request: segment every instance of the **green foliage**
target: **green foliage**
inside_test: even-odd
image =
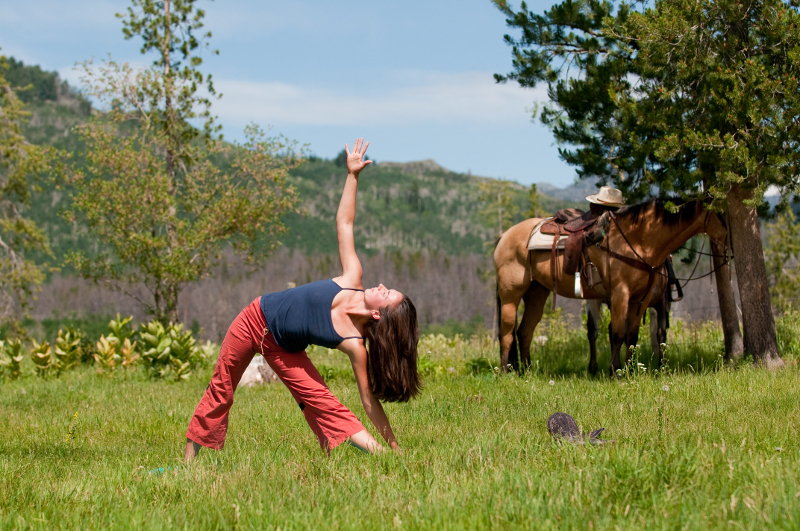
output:
[[[134,333],[131,323],[133,317],[131,316],[125,318],[121,318],[119,313],[117,312],[116,319],[109,320],[108,327],[111,336],[112,334],[120,344],[125,341],[124,340],[132,337]]]
[[[73,369],[81,362],[82,356],[82,346],[84,334],[74,329],[67,329],[66,333],[59,329],[55,344],[55,348],[53,349],[54,361],[55,366],[58,372],[61,372]]]
[[[39,323],[32,320],[27,320],[23,322],[29,331],[30,336],[38,337],[39,325],[43,334],[44,339],[54,340],[57,336],[59,330],[68,329],[79,331],[84,336],[84,347],[94,341],[102,334],[107,333],[110,316],[99,314],[95,314],[82,317],[60,317],[56,316],[44,319]],[[89,359],[86,359],[87,352],[84,348],[82,362],[88,362],[91,358],[91,353],[88,354]]]
[[[470,374],[476,375],[491,374],[495,373],[494,367],[495,367],[489,359],[484,357],[477,357],[466,360],[465,364],[466,368]]]
[[[458,335],[465,337],[469,337],[479,335],[484,335],[486,331],[484,324],[484,319],[482,315],[476,314],[473,318],[468,321],[457,321],[452,319],[440,324],[430,324],[423,329],[422,335],[436,335],[440,334],[446,337],[454,337]]]
[[[529,209],[522,215],[526,218],[538,218],[545,217],[547,214],[542,209],[540,205],[540,195],[537,189],[537,186],[534,182],[530,187],[528,194],[529,204]]]
[[[118,350],[119,345],[115,338],[111,337],[101,336],[99,341],[96,344],[96,348],[94,354],[96,368],[95,369],[98,374],[110,377],[112,377],[117,367],[122,364],[123,359]]]
[[[44,340],[40,345],[36,340],[32,340],[32,345],[30,351],[31,360],[34,362],[34,370],[37,375],[41,377],[48,377],[57,366],[52,354],[52,349],[50,343]]]
[[[800,295],[800,275],[798,271],[798,262],[800,258],[800,229],[792,209],[780,214],[775,222],[766,225],[768,246],[765,250],[765,261],[770,282],[770,291],[773,306],[782,312],[791,310],[793,306],[797,306]]]
[[[165,366],[169,361],[171,340],[164,326],[159,321],[152,321],[146,324],[141,324],[141,328],[139,332],[139,336],[142,343],[143,355],[143,360],[151,367]]]
[[[417,370],[423,379],[442,374],[444,371],[444,367],[427,354],[423,354],[418,357],[417,364]]]
[[[12,339],[14,340],[0,341],[0,373],[12,380],[19,379],[22,375],[22,371],[21,364],[24,358],[21,349],[22,345],[20,339]]]
[[[220,345],[214,343],[207,339],[206,342],[198,346],[195,356],[196,362],[199,367],[205,367],[212,366],[215,364],[219,354],[220,349]]]
[[[31,194],[38,186],[44,176],[53,171],[51,165],[53,154],[52,150],[31,144],[22,136],[22,125],[27,117],[20,101],[5,76],[8,65],[5,56],[0,55],[0,311],[5,320],[15,320],[18,305],[26,312],[32,292],[43,283],[45,266],[34,262],[25,255],[35,250],[50,256],[48,242],[44,232],[25,213],[31,202]]]
[[[40,104],[67,100],[71,105],[76,107],[80,114],[85,116],[89,114],[92,104],[65,81],[60,81],[57,73],[42,70],[39,65],[24,65],[22,61],[18,61],[10,57],[7,65],[6,78],[22,102],[26,104]]]
[[[515,201],[515,194],[513,190],[519,186],[509,181],[488,179],[478,184],[479,192],[479,197],[482,205],[477,214],[485,226],[494,227],[494,231],[497,237],[514,224],[520,210]]]
[[[770,184],[781,187],[785,199],[797,189],[797,163],[800,153],[795,144],[799,126],[794,118],[800,106],[797,79],[800,75],[800,63],[790,58],[800,44],[799,14],[795,8],[780,0],[741,4],[735,0],[697,2],[692,0],[660,2],[638,12],[623,2],[614,13],[614,3],[590,0],[561,2],[541,15],[511,9],[505,0],[494,2],[508,17],[508,25],[523,31],[519,39],[506,36],[507,43],[513,46],[514,72],[496,78],[500,81],[515,80],[525,87],[547,82],[552,105],[542,113],[542,120],[552,128],[557,142],[577,147],[560,151],[563,159],[577,167],[579,175],[611,180],[633,201],[648,195],[656,184],[660,193],[677,192],[688,196],[705,190],[722,201],[732,185],[740,183],[755,190],[754,205],[761,204],[762,194]]]
[[[211,350],[210,345],[206,344],[206,351],[202,352],[198,348],[190,330],[183,331],[183,324],[171,324],[165,327],[158,321],[153,320],[146,324],[142,323],[139,335],[143,348],[142,358],[152,373],[162,378],[170,378],[177,381],[188,379],[192,371],[191,366],[200,359],[204,359],[206,353]]]
[[[267,138],[256,125],[246,128],[247,142],[243,145],[226,143],[212,136],[216,129],[209,111],[210,100],[200,95],[201,88],[215,95],[211,77],[200,72],[201,52],[210,33],[199,36],[205,12],[196,8],[194,0],[163,2],[134,0],[123,20],[125,38],[142,37],[142,53],[155,52],[156,58],[151,68],[140,70],[110,60],[95,68],[91,61],[83,64],[88,91],[112,109],[77,128],[86,146],[86,160],[75,160],[69,185],[74,187],[72,210],[66,214],[68,221],[85,223],[104,247],[95,257],[80,250],[68,254],[68,260],[84,277],[103,282],[125,293],[127,285],[144,284],[153,297],[139,300],[161,324],[177,321],[177,299],[182,287],[209,274],[228,245],[252,264],[277,246],[276,236],[285,231],[281,217],[294,209],[297,194],[287,181],[288,171],[302,161],[295,144],[280,138]],[[197,118],[204,121],[202,132],[191,124]]]

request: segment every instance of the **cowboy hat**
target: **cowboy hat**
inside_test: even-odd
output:
[[[602,186],[597,194],[586,196],[586,200],[593,203],[605,206],[618,207],[624,206],[624,199],[620,190],[607,186]]]

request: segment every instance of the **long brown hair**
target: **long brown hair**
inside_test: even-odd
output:
[[[419,393],[422,387],[417,372],[417,345],[420,334],[416,310],[410,299],[404,295],[403,300],[393,307],[380,308],[380,319],[370,321],[366,326],[364,332],[367,345],[367,368],[371,393],[380,400],[391,402],[405,402]]]

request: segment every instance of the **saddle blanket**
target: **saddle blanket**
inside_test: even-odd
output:
[[[538,223],[531,234],[527,244],[527,250],[552,250],[553,242],[556,235],[542,234],[540,230],[543,224],[553,219],[552,217],[544,219]],[[566,241],[569,234],[564,232],[559,238],[556,248],[561,249],[565,248]]]

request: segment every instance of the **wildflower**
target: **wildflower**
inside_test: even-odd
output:
[[[495,366],[494,369],[495,372],[499,372],[500,371],[499,367]]]
[[[550,380],[549,383],[549,385],[553,386],[556,383],[552,380]]]
[[[670,390],[669,385],[667,385],[665,384],[662,388],[662,390],[666,392]]]

